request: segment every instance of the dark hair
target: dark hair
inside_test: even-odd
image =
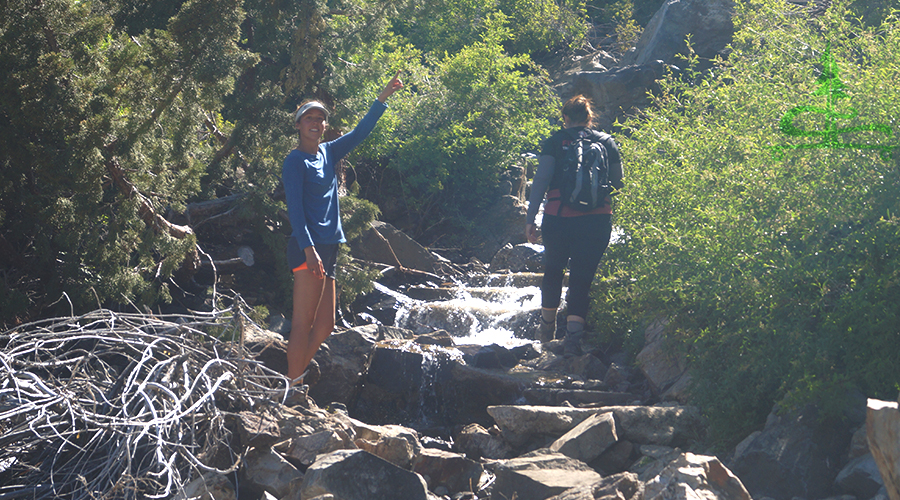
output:
[[[562,114],[566,117],[568,117],[570,122],[575,123],[585,123],[589,126],[592,122],[594,117],[591,102],[588,98],[581,94],[579,94],[567,100],[562,109]]]

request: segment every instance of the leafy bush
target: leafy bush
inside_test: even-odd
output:
[[[362,186],[362,195],[379,203],[383,209],[386,204],[400,204],[398,211],[408,215],[413,237],[418,237],[428,228],[442,222],[462,228],[477,213],[494,200],[493,193],[500,173],[523,152],[535,147],[550,130],[548,117],[558,114],[558,108],[543,74],[526,55],[510,56],[500,44],[509,37],[504,15],[495,14],[487,20],[489,27],[482,40],[437,60],[433,66],[413,68],[409,84],[417,90],[414,98],[391,100],[391,113],[383,117],[372,137],[357,152],[366,178],[378,186]]]
[[[628,136],[621,139],[626,166],[626,191],[619,199],[617,223],[625,232],[625,242],[610,249],[611,273],[635,280],[628,290],[603,299],[614,300],[613,310],[628,310],[635,323],[649,310],[668,319],[678,348],[687,354],[694,376],[693,398],[710,414],[714,435],[724,444],[761,424],[774,403],[793,404],[814,400],[832,411],[849,388],[858,388],[871,397],[895,398],[900,384],[900,326],[895,305],[900,298],[900,257],[897,253],[900,180],[898,157],[884,158],[874,149],[826,147],[777,150],[776,145],[815,143],[816,137],[792,137],[782,133],[778,123],[793,106],[824,106],[829,95],[815,95],[823,80],[822,57],[829,44],[848,98],[835,101],[841,127],[891,123],[895,135],[867,131],[847,132],[841,141],[861,145],[898,144],[896,126],[900,111],[900,90],[883,82],[896,81],[900,73],[900,32],[893,16],[875,29],[860,24],[838,3],[816,20],[778,0],[738,1],[733,52],[707,75],[687,71],[665,78],[650,110],[627,123]],[[794,124],[806,130],[827,130],[829,115],[819,113],[798,117]],[[859,116],[847,119],[853,107]],[[625,327],[617,335],[630,335]]]
[[[471,43],[482,38],[491,28],[491,17],[501,13],[508,18],[510,36],[503,44],[511,54],[526,54],[536,56],[582,44],[589,25],[585,22],[584,0],[564,0],[559,2],[552,0],[439,0],[426,3],[421,9],[415,9],[394,20],[392,31],[406,38],[412,45],[426,53],[437,57],[458,52]]]

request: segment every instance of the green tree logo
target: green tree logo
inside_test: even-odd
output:
[[[839,68],[832,55],[830,43],[827,42],[825,50],[820,59],[824,68],[817,80],[818,88],[812,95],[826,97],[827,103],[826,108],[806,105],[797,106],[787,111],[780,121],[779,128],[785,134],[794,137],[812,137],[821,138],[818,142],[798,144],[777,145],[770,147],[775,157],[780,159],[786,149],[843,148],[878,150],[885,160],[892,155],[892,150],[898,145],[863,144],[855,142],[845,142],[840,139],[842,135],[855,132],[866,131],[880,132],[892,136],[892,128],[884,124],[874,124],[845,127],[838,127],[838,120],[854,120],[859,114],[855,108],[849,108],[849,114],[836,111],[838,100],[849,98],[845,86],[839,78]],[[825,115],[825,127],[817,130],[804,130],[795,125],[794,121],[800,114],[813,113]]]

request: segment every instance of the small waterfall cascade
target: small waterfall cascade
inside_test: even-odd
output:
[[[445,330],[460,344],[487,345],[496,344],[508,347],[513,347],[533,341],[540,305],[540,274],[530,273],[513,273],[476,276],[450,287],[414,287],[408,290],[403,300],[398,300],[396,326],[411,330],[418,334],[429,333],[436,330]]]

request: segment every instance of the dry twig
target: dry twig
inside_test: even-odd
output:
[[[0,500],[11,498],[129,499],[170,497],[203,471],[235,472],[241,459],[231,448],[232,432],[225,426],[227,414],[251,409],[284,395],[288,382],[285,377],[252,360],[243,359],[242,348],[213,337],[242,325],[229,310],[206,315],[158,317],[99,310],[80,317],[48,319],[24,325],[0,335]]]

